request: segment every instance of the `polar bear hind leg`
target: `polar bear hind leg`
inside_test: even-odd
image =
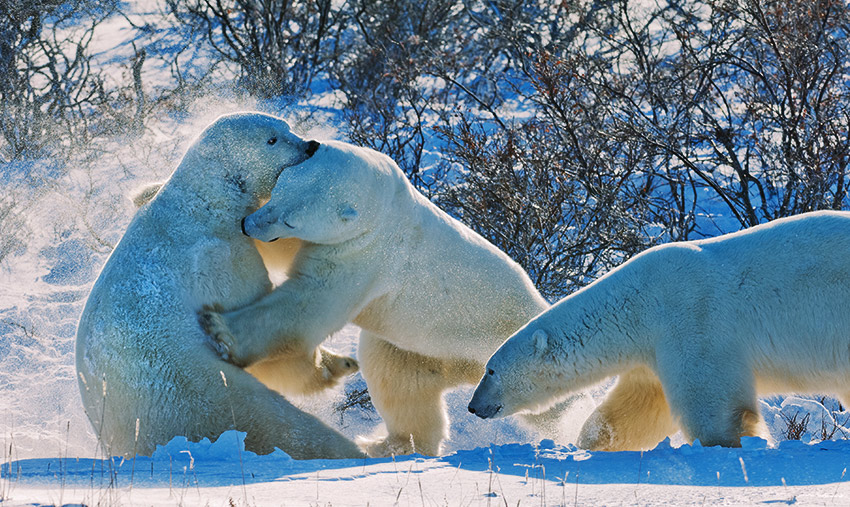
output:
[[[287,396],[313,394],[329,388],[335,387],[343,377],[356,373],[359,368],[358,362],[352,357],[340,355],[327,348],[319,346],[312,353],[312,358],[309,353],[305,354],[280,356],[265,360],[248,367],[247,371],[253,375],[270,388]]]
[[[295,459],[338,458],[353,458],[365,456],[355,444],[317,418],[299,409],[243,370],[221,361],[202,350],[198,360],[178,371],[168,372],[169,386],[187,395],[169,398],[165,405],[161,397],[149,396],[149,390],[132,388],[140,381],[121,370],[108,372],[100,382],[86,376],[85,384],[93,389],[83,396],[89,399],[86,408],[98,432],[107,455],[151,455],[158,445],[164,445],[179,434],[195,442],[205,437],[215,440],[223,432],[234,429],[246,433],[245,449],[264,455],[279,447]],[[136,400],[129,406],[126,400]],[[152,382],[145,379],[147,388]]]
[[[676,430],[672,415],[659,379],[648,367],[637,367],[621,375],[613,389],[582,426],[578,440],[579,447],[591,450],[604,451],[643,450],[654,448],[656,444]]]
[[[225,423],[229,430],[235,422],[236,429],[247,432],[246,448],[259,453],[270,453],[277,447],[283,449],[295,459],[336,458],[346,458],[363,457],[355,444],[314,416],[302,411],[240,369],[227,365],[227,387],[222,379],[211,378],[210,383],[219,380],[223,389],[214,390],[220,398],[212,400],[223,414],[225,418],[218,417],[217,423]]]
[[[388,436],[371,439],[362,437],[357,441],[368,456],[377,457],[415,453],[434,456],[441,453],[441,443],[448,435],[448,416],[443,394],[446,390],[464,383],[475,383],[483,373],[483,365],[468,361],[447,361],[399,349],[376,335],[364,330],[361,334],[358,353],[362,374],[368,386],[372,402],[386,424]]]

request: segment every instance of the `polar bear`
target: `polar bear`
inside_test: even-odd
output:
[[[339,142],[323,142],[312,158],[281,173],[269,202],[245,219],[242,227],[249,236],[266,241],[299,239],[302,243],[289,270],[289,278],[267,296],[250,306],[227,313],[206,312],[201,316],[210,335],[220,342],[231,362],[247,366],[281,349],[302,348],[309,351],[350,321],[362,328],[358,350],[359,365],[375,406],[387,426],[386,438],[361,439],[361,445],[371,457],[414,452],[437,456],[449,429],[443,393],[454,386],[478,382],[486,360],[504,339],[548,305],[519,266],[489,242],[436,207],[418,192],[390,158],[371,150]]]
[[[178,434],[194,440],[216,437],[230,428],[246,432],[246,448],[264,454],[278,447],[296,458],[363,456],[356,445],[314,417],[301,411],[242,369],[221,360],[197,322],[197,312],[206,304],[219,304],[226,308],[241,307],[268,293],[272,287],[262,261],[251,240],[240,233],[239,221],[268,197],[279,171],[307,159],[318,145],[295,136],[283,120],[254,112],[220,117],[195,140],[168,181],[160,188],[149,187],[136,198],[138,203],[153,199],[138,211],[95,282],[78,325],[76,357],[79,385],[86,412],[109,455],[149,454]],[[268,383],[284,391],[302,392],[319,389],[356,369],[356,361],[321,348],[303,349],[277,353],[256,366],[271,373]]]
[[[756,394],[799,392],[836,393],[846,405],[850,400],[850,213],[820,211],[784,219],[718,238],[659,246],[638,255],[585,288],[564,299],[525,325],[494,353],[468,407],[481,418],[499,417],[546,405],[566,393],[614,375],[621,375],[615,388],[582,428],[579,445],[596,450],[633,450],[650,448],[678,427],[688,439],[699,439],[703,445],[740,446],[740,437],[763,434]]]

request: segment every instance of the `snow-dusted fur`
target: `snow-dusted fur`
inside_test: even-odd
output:
[[[255,304],[226,314],[205,313],[209,333],[220,341],[236,364],[250,364],[283,348],[301,347],[310,351],[349,321],[363,328],[357,355],[374,404],[387,425],[387,437],[361,441],[364,448],[372,456],[417,452],[436,456],[449,429],[443,392],[460,384],[475,384],[483,373],[483,363],[505,338],[548,306],[519,266],[490,243],[434,206],[413,188],[394,161],[374,151],[338,142],[324,142],[310,160],[282,172],[267,204],[244,220],[246,233],[261,240],[297,238],[303,242],[282,285]]]
[[[221,117],[198,137],[162,189],[154,185],[142,190],[134,201],[140,204],[153,199],[139,210],[98,277],[79,322],[77,337],[77,372],[85,409],[107,452],[118,455],[149,454],[175,436],[214,438],[231,428],[247,432],[246,447],[264,454],[277,447],[297,458],[362,456],[356,445],[314,417],[298,409],[243,370],[221,360],[197,322],[197,313],[206,305],[216,304],[228,309],[244,306],[272,290],[265,266],[251,240],[240,233],[240,220],[267,198],[280,170],[305,160],[316,146],[291,133],[285,121],[266,115],[245,113]],[[325,349],[302,349],[277,354],[259,365],[266,369],[287,372],[297,383],[286,387],[294,393],[318,389],[357,368],[353,359],[338,356]]]
[[[705,445],[740,446],[740,437],[761,433],[757,393],[836,393],[845,404],[850,403],[850,213],[821,211],[781,220],[713,239],[664,245],[642,253],[589,286],[564,299],[526,325],[503,344],[487,363],[487,370],[470,403],[470,410],[482,417],[502,416],[548,403],[569,392],[614,375],[621,375],[614,390],[583,426],[579,445],[594,450],[648,449],[679,427],[688,439],[698,439]]]

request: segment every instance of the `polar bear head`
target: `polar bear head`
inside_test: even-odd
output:
[[[548,330],[537,325],[533,321],[505,341],[488,361],[485,373],[474,393],[468,407],[470,412],[484,419],[502,417],[524,411],[538,412],[552,405],[568,392],[569,380],[560,357],[562,351]]]
[[[254,200],[267,200],[276,179],[284,168],[307,160],[315,151],[318,146],[317,141],[307,141],[292,133],[287,121],[262,113],[248,112],[221,116],[204,130],[193,143],[183,160],[196,171],[187,171],[186,178],[196,178],[198,186],[210,180],[216,180],[227,186],[231,196],[241,194],[249,196]]]
[[[400,173],[397,167],[389,158],[374,151],[340,142],[330,141],[321,144],[311,158],[300,164],[286,169],[280,174],[272,192],[270,201],[243,220],[243,230],[246,235],[264,241],[272,241],[282,238],[295,238],[318,244],[338,244],[375,229],[386,216],[388,207],[395,194]]]

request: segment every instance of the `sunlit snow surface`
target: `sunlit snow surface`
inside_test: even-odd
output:
[[[442,458],[428,458],[416,455],[382,459],[294,461],[281,451],[262,457],[244,450],[241,433],[227,432],[216,442],[189,443],[178,437],[148,458],[102,460],[63,458],[17,460],[1,465],[0,496],[13,505],[28,503],[141,504],[147,505],[192,504],[300,505],[310,503],[341,505],[497,505],[714,504],[750,504],[759,503],[844,505],[850,498],[850,486],[844,481],[850,454],[850,442],[844,441],[807,445],[797,441],[785,441],[777,448],[767,448],[763,439],[745,439],[743,449],[703,448],[697,444],[671,448],[667,442],[648,452],[593,453],[545,440],[536,445],[507,444],[460,451]]]

